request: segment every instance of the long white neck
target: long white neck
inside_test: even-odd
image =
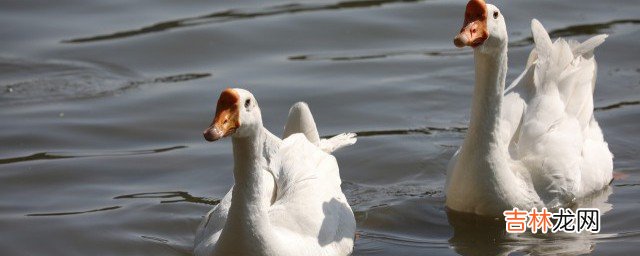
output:
[[[472,149],[473,154],[478,154],[486,156],[490,154],[495,154],[500,152],[495,152],[495,146],[499,144],[499,132],[498,132],[507,68],[507,49],[506,46],[495,54],[487,54],[477,50],[475,52],[475,87],[473,97],[471,116],[468,133],[465,139],[463,148]]]
[[[235,184],[233,188],[231,205],[228,214],[227,222],[224,228],[226,239],[239,239],[234,242],[246,243],[252,247],[264,244],[272,237],[272,231],[268,211],[274,197],[274,179],[268,168],[271,152],[280,145],[278,139],[261,126],[259,130],[253,135],[241,138],[233,138],[234,173]],[[239,248],[229,248],[234,251]]]
[[[502,211],[514,207],[528,207],[535,203],[535,198],[528,192],[533,188],[521,187],[526,184],[519,183],[513,168],[518,168],[510,158],[508,150],[508,143],[502,141],[501,132],[501,115],[506,74],[507,70],[507,49],[505,44],[501,49],[488,54],[479,49],[475,50],[475,62],[476,82],[473,96],[471,116],[468,132],[451,173],[448,177],[447,200],[447,206],[455,210],[485,215],[501,216]]]

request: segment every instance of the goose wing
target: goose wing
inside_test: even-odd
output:
[[[194,255],[209,255],[214,248],[226,223],[229,209],[231,205],[231,202],[233,187],[229,191],[217,205],[205,215],[204,220],[200,224],[197,230],[194,242],[195,246],[194,251]]]
[[[298,133],[285,138],[280,148],[276,179],[277,191],[276,199],[270,211],[270,215],[273,225],[281,230],[281,234],[298,237],[302,236],[310,239],[306,246],[319,246],[325,249],[334,248],[350,248],[355,230],[355,219],[340,186],[341,182],[338,165],[336,159],[313,144],[302,134]]]
[[[303,102],[297,102],[290,109],[287,121],[284,130],[283,138],[287,138],[293,134],[297,133],[301,133],[313,144],[319,147],[324,151],[328,153],[331,153],[341,148],[354,144],[356,141],[356,133],[343,133],[327,139],[320,139],[318,131],[312,114],[307,104]]]
[[[554,206],[565,203],[597,186],[606,185],[601,180],[607,177],[607,170],[585,166],[585,162],[590,161],[584,157],[590,154],[603,154],[609,158],[608,148],[602,139],[600,130],[593,116],[593,93],[596,77],[596,64],[592,51],[605,40],[605,35],[596,36],[582,43],[570,42],[560,39],[552,42],[547,32],[535,18],[532,22],[532,29],[535,47],[531,54],[524,74],[510,90],[509,94],[517,94],[521,97],[511,101],[505,101],[506,109],[515,107],[522,113],[510,141],[510,154],[524,164],[531,174],[535,189],[546,204]],[[512,113],[505,123],[516,123],[517,115]],[[588,176],[599,176],[586,182],[583,178]],[[600,146],[594,144],[592,138],[600,139]]]

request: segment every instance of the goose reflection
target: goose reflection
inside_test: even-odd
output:
[[[522,252],[533,255],[579,255],[592,252],[596,245],[596,239],[599,235],[584,231],[580,233],[562,233],[534,234],[528,231],[521,234],[506,233],[504,218],[496,218],[484,217],[447,210],[448,221],[454,230],[453,236],[449,239],[449,243],[456,252],[462,255],[509,255],[515,252]],[[607,187],[602,190],[579,200],[569,207],[574,211],[578,208],[598,208],[603,215],[612,209],[612,205],[606,202],[612,193],[612,187]]]

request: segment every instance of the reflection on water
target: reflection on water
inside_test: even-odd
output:
[[[609,236],[605,234],[594,234],[584,231],[580,233],[563,233],[533,234],[529,232],[518,234],[510,234],[505,231],[506,224],[502,218],[488,218],[447,210],[448,220],[454,230],[454,234],[449,241],[454,250],[462,255],[508,255],[516,251],[528,253],[534,255],[578,255],[591,252],[596,244],[596,239]],[[574,211],[578,208],[598,208],[603,216],[613,208],[607,201],[613,190],[608,185],[606,188],[578,201],[571,207]]]

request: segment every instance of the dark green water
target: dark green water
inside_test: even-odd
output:
[[[574,236],[506,236],[499,223],[448,214],[444,208],[445,165],[466,132],[474,76],[471,50],[455,50],[451,40],[460,28],[465,1],[214,1],[57,1],[2,1],[0,5],[0,255],[189,255],[194,233],[201,218],[232,185],[230,141],[206,144],[201,133],[211,120],[218,94],[227,86],[251,89],[260,103],[266,128],[280,135],[289,106],[300,99],[309,103],[323,136],[354,130],[360,135],[357,145],[337,153],[346,193],[357,215],[359,238],[354,255],[425,255],[564,254],[633,255],[640,247],[640,161],[640,14],[640,2],[632,0],[494,1],[506,16],[511,41],[509,81],[522,71],[530,48],[530,18],[539,18],[554,35],[582,40],[598,32],[612,35],[596,52],[599,66],[595,96],[596,114],[615,157],[615,170],[624,178],[614,181],[610,189],[588,200],[604,211],[601,234]]]

